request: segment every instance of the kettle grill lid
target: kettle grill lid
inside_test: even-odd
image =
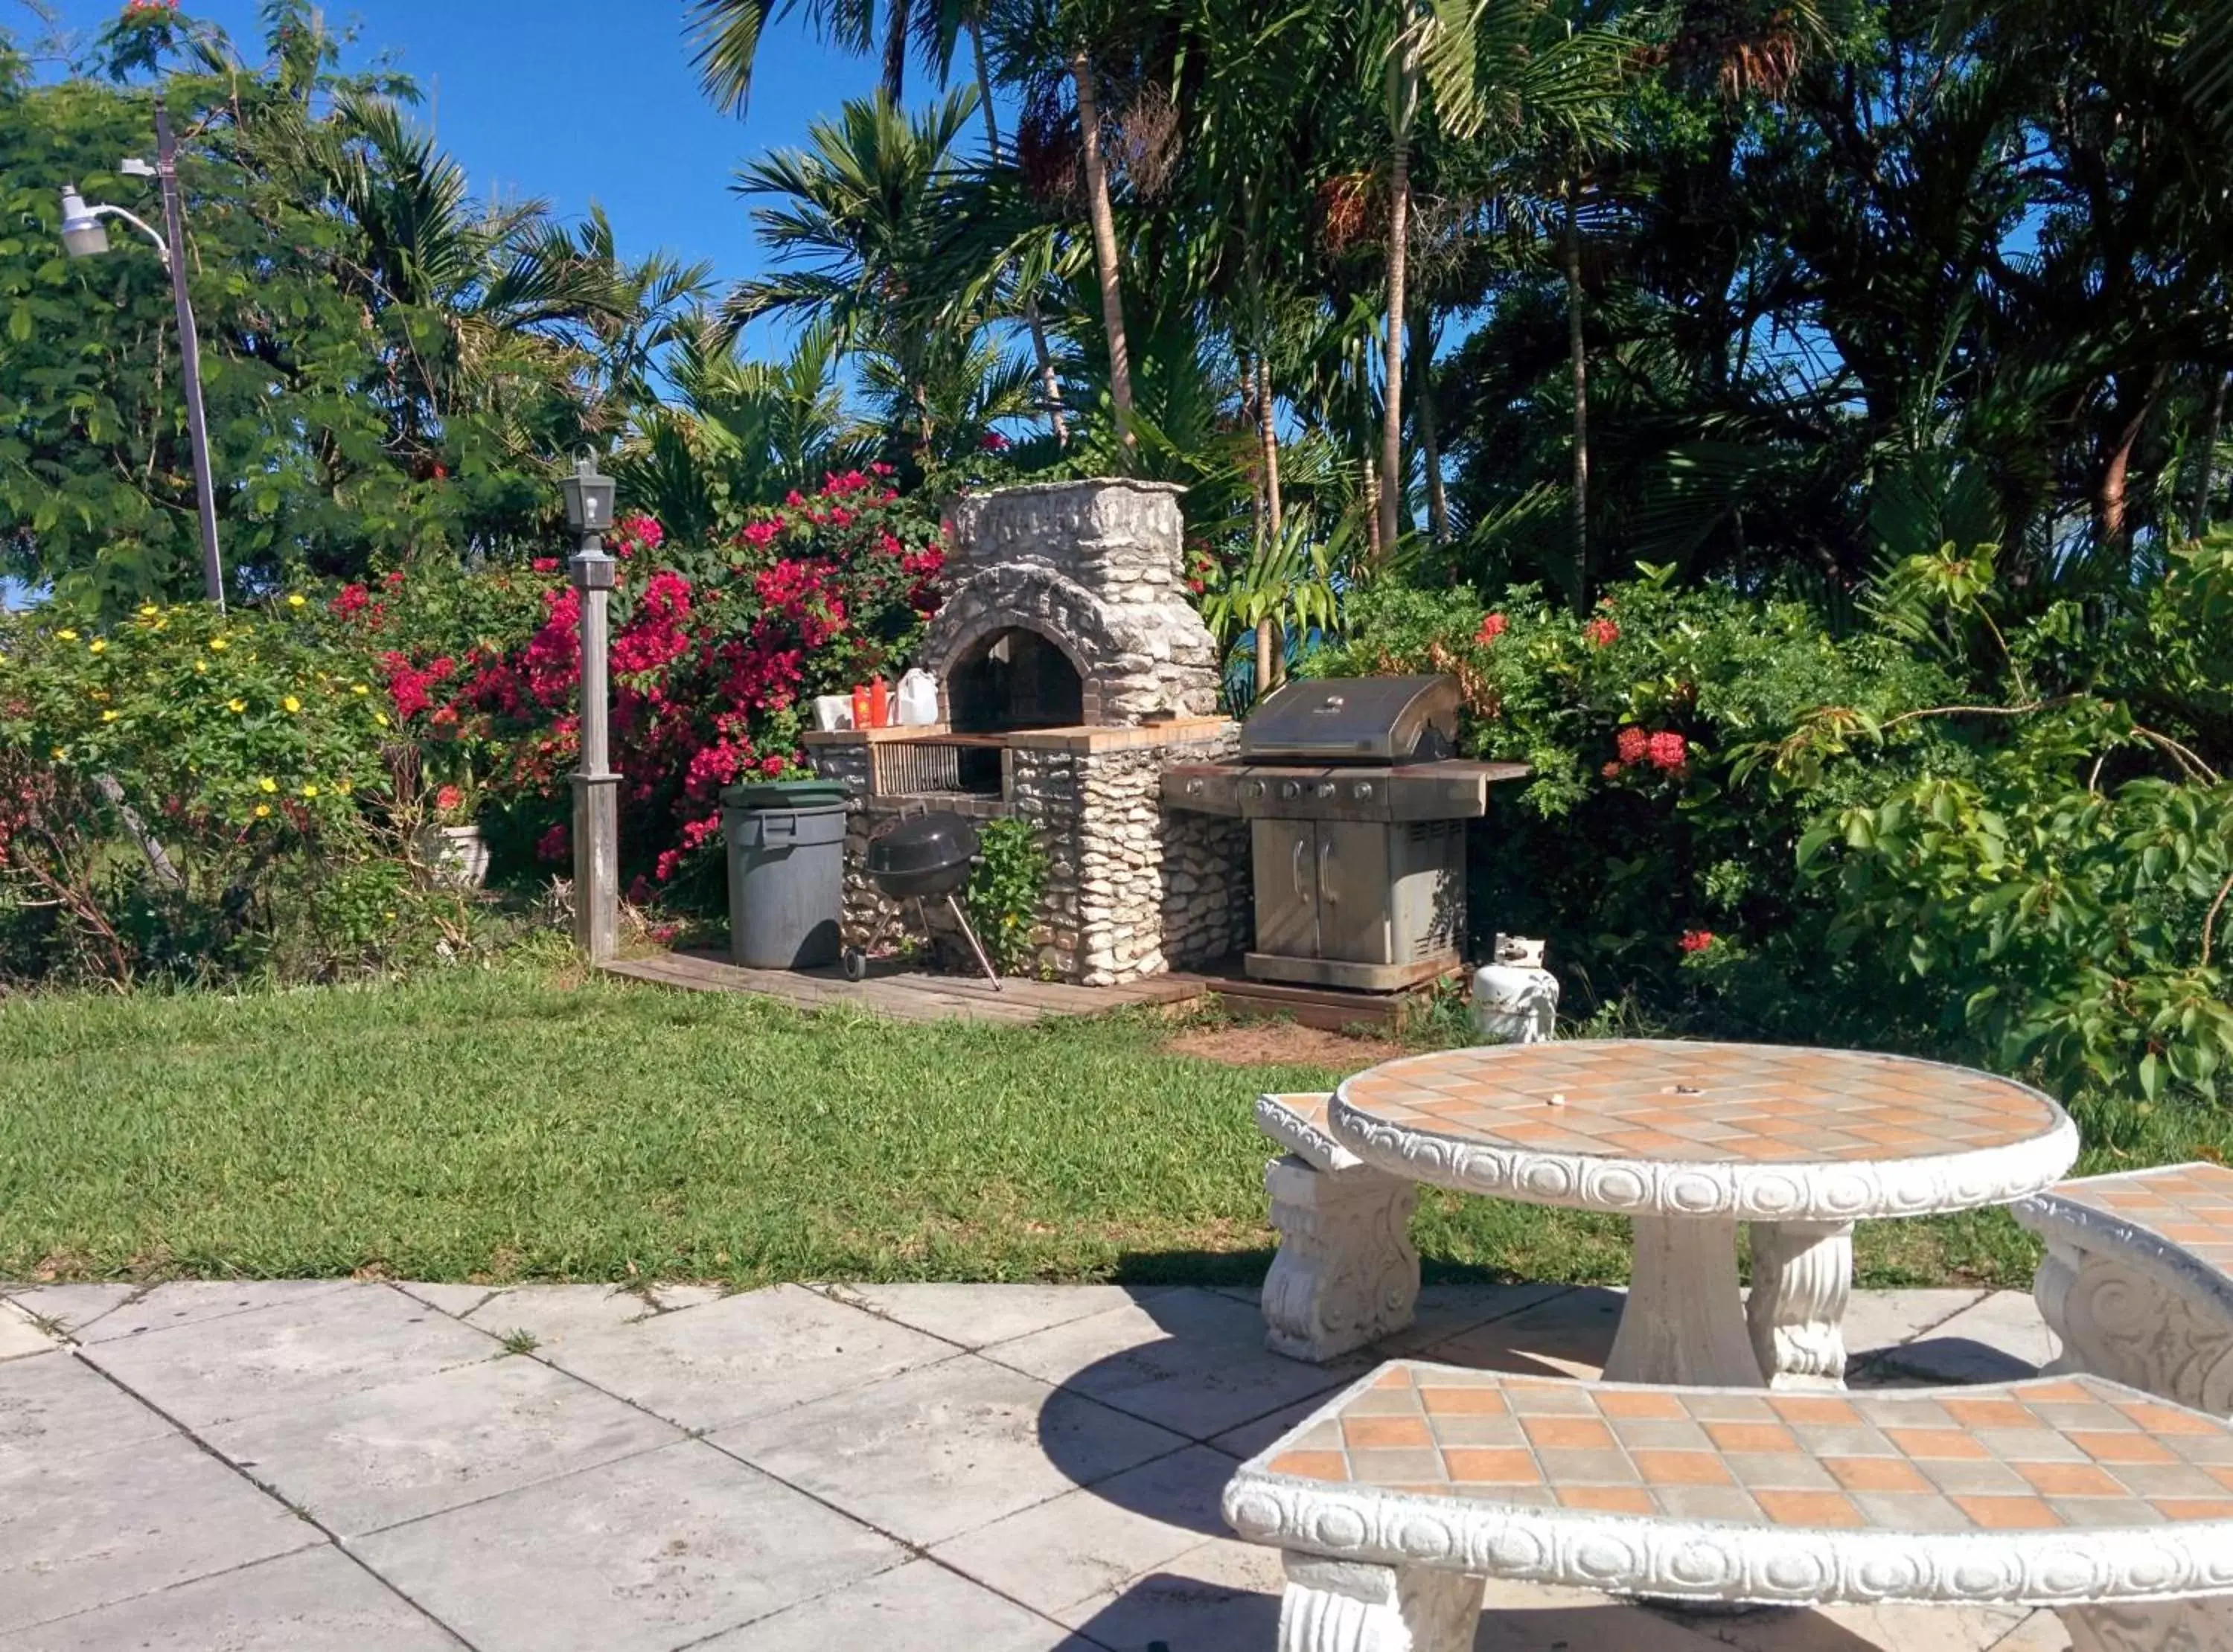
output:
[[[974,858],[980,846],[977,828],[969,818],[946,810],[906,819],[870,841],[867,849],[867,868],[871,875],[935,872],[964,863]]]

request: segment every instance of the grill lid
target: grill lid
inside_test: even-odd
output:
[[[1459,695],[1456,680],[1446,675],[1294,681],[1272,694],[1243,725],[1240,755],[1247,761],[1303,757],[1325,761],[1393,763],[1439,760],[1450,755],[1455,746]]]
[[[867,871],[872,876],[938,872],[967,863],[977,855],[980,842],[976,827],[967,816],[941,810],[906,820],[871,840],[867,849]]]

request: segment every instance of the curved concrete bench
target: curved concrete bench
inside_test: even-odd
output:
[[[2081,1652],[2093,1649],[2233,1649],[2228,1608],[2201,1597],[2233,1594],[2233,1427],[2094,1376],[2043,1378],[1993,1387],[1812,1395],[1572,1382],[1397,1361],[1351,1388],[1236,1473],[1223,1498],[1226,1519],[1242,1538],[1286,1551],[1280,1652],[1456,1652],[1472,1646],[1484,1577],[1680,1601],[1806,1606],[1888,1602],[2057,1607]]]
[[[1420,1261],[1408,1232],[1419,1187],[1365,1165],[1334,1139],[1327,1124],[1328,1094],[1298,1093],[1260,1096],[1254,1109],[1259,1127],[1286,1153],[1267,1165],[1265,1180],[1272,1223],[1282,1238],[1261,1296],[1268,1348],[1282,1356],[1324,1363],[1410,1325],[1420,1287]]]
[[[2064,1350],[2049,1371],[2089,1371],[2221,1416],[2233,1415],[2233,1168],[2197,1162],[2068,1181],[2011,1206],[2017,1221],[2045,1239],[2047,1252],[2035,1280],[2035,1298]]]

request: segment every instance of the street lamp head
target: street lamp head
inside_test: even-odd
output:
[[[61,237],[68,256],[76,260],[98,256],[109,251],[109,239],[104,224],[73,185],[65,185],[62,194]]]
[[[615,494],[615,482],[597,472],[593,458],[585,452],[578,460],[574,474],[562,480],[569,526],[578,535],[601,535],[612,526]]]

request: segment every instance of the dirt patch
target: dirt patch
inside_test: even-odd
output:
[[[1167,1041],[1163,1047],[1170,1053],[1235,1067],[1302,1066],[1322,1068],[1344,1076],[1407,1053],[1402,1046],[1384,1039],[1352,1036],[1279,1022],[1254,1022],[1187,1031]]]

